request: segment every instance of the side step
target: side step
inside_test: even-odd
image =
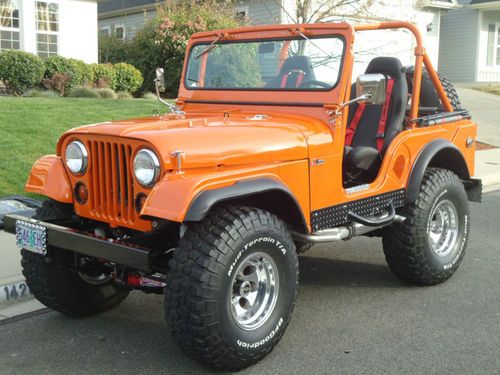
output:
[[[292,236],[296,241],[304,243],[326,243],[350,239],[357,236],[360,236],[395,223],[401,223],[405,221],[405,216],[397,215],[392,202],[389,207],[389,211],[384,214],[365,218],[357,215],[353,213],[349,213],[352,222],[347,225],[318,231],[311,234],[306,234],[292,231]]]

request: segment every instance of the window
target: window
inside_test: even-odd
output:
[[[488,27],[487,55],[487,66],[495,67],[496,66],[500,66],[500,23],[495,24],[489,24]]]
[[[108,26],[106,27],[102,27],[99,31],[99,35],[102,36],[110,36],[110,27]]]
[[[45,58],[58,54],[59,13],[58,4],[49,2],[37,1],[36,4],[36,19],[37,41],[37,52],[38,56]]]
[[[239,8],[238,6],[236,13],[236,17],[241,20],[246,20],[248,16],[249,12],[249,10],[248,6],[240,6]]]
[[[114,34],[116,38],[123,41],[125,38],[125,29],[123,25],[115,25],[114,30]]]
[[[4,50],[13,49],[20,49],[19,36],[19,0],[0,0],[0,51]]]

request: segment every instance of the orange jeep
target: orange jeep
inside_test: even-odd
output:
[[[132,289],[165,294],[165,315],[172,334],[186,353],[220,369],[237,370],[255,363],[271,351],[283,335],[295,304],[298,280],[298,254],[316,243],[332,243],[362,235],[382,237],[385,256],[392,271],[400,278],[416,285],[433,285],[445,281],[456,271],[463,257],[470,232],[469,201],[481,201],[481,181],[473,179],[476,125],[461,107],[452,85],[434,71],[417,29],[413,24],[397,22],[368,25],[336,23],[250,27],[194,34],[188,45],[178,101],[168,114],[78,127],[64,134],[58,142],[57,155],[43,156],[33,167],[25,190],[48,197],[33,219],[13,215],[5,218],[5,230],[15,234],[22,251],[23,272],[33,294],[46,306],[70,316],[89,316],[118,305]],[[415,35],[415,67],[404,68],[399,60],[390,56],[372,59],[363,75],[352,77],[354,32],[404,28]],[[162,69],[157,70],[157,92],[164,86]]]

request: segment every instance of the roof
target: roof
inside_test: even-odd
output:
[[[156,7],[156,5],[163,2],[159,0],[103,0],[98,2],[98,16],[128,13],[135,12],[139,12],[145,9],[150,9]]]
[[[450,9],[459,8],[460,6],[457,1],[458,0],[423,0],[418,4],[421,6],[429,8],[448,9]]]
[[[476,9],[492,9],[490,10],[496,9],[500,9],[500,0],[472,0],[469,5],[469,7]]]

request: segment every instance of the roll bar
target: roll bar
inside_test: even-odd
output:
[[[365,31],[387,29],[408,29],[414,36],[416,41],[415,56],[415,67],[413,81],[412,99],[410,113],[410,120],[416,119],[418,116],[418,112],[420,96],[423,66],[424,65],[444,107],[447,112],[453,112],[453,108],[443,88],[440,80],[423,46],[422,38],[421,34],[416,25],[406,22],[384,22],[380,23],[359,25],[353,25],[354,31]]]

